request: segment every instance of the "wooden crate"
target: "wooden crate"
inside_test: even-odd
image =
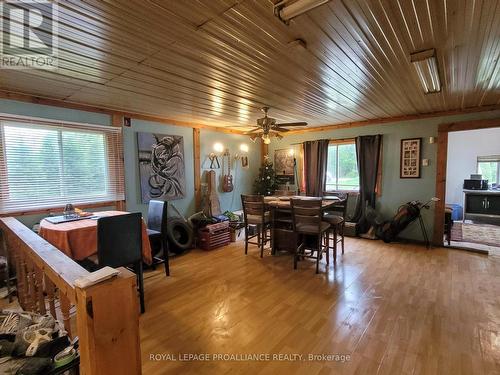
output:
[[[198,247],[205,250],[210,250],[224,246],[228,245],[230,241],[230,237],[229,222],[220,222],[222,223],[210,224],[203,228],[198,231]]]

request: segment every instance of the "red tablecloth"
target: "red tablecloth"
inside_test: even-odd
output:
[[[97,253],[97,220],[91,219],[82,220],[57,224],[53,224],[45,220],[41,220],[39,235],[73,259],[78,260],[82,260]],[[151,264],[152,260],[151,249],[144,220],[142,226],[142,250],[144,263]],[[111,216],[124,214],[127,212],[115,211],[103,211],[94,213],[99,216]]]

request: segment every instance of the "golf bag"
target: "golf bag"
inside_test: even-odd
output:
[[[384,221],[377,229],[376,235],[385,242],[388,243],[394,240],[400,232],[404,230],[409,224],[419,218],[422,205],[419,201],[413,201],[405,204],[399,207],[397,212],[394,217],[390,220]]]

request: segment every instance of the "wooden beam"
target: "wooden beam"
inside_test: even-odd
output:
[[[339,129],[343,129],[373,125],[383,125],[397,122],[415,120],[427,118],[438,117],[470,113],[500,110],[500,105],[489,105],[491,106],[473,107],[459,110],[443,111],[429,113],[409,115],[389,117],[387,118],[378,118],[361,121],[327,125],[296,130],[291,130],[288,132],[281,134],[285,137],[289,135],[306,133],[311,132],[317,132],[334,130]]]
[[[444,226],[444,221],[446,186],[447,153],[448,143],[448,131],[440,131],[438,134],[438,148],[437,153],[436,189],[435,193],[436,197],[440,199],[435,205],[434,216],[434,221],[433,244],[437,246],[443,246]]]
[[[491,128],[500,127],[500,118],[494,118],[496,119],[475,120],[459,122],[440,124],[438,128],[440,132],[444,132],[463,131],[479,129]]]
[[[6,99],[51,106],[100,113],[107,114],[111,116],[124,117],[167,124],[169,125],[211,130],[224,133],[237,134],[243,135],[245,131],[236,130],[225,127],[218,127],[211,125],[171,119],[160,116],[134,112],[125,111],[121,109],[94,106],[60,99],[55,99],[46,97],[29,95],[29,94],[13,92],[4,90],[0,90],[0,99]]]
[[[200,145],[200,129],[194,128],[193,131],[193,141],[194,163],[194,186],[195,202],[196,212],[201,208],[201,168]]]
[[[122,114],[118,113],[112,113],[111,118],[111,120],[112,126],[117,127],[123,127],[124,121],[124,117]]]
[[[262,139],[260,139],[261,147],[261,164],[264,164],[265,158],[267,156],[269,156],[269,149],[268,144],[265,144]]]

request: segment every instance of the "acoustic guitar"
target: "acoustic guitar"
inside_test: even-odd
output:
[[[231,162],[231,158],[229,152],[229,150],[226,150],[223,156],[223,157],[227,158],[227,174],[223,174],[222,185],[222,190],[225,192],[229,192],[233,191],[234,187],[233,182],[233,177],[231,174],[230,168]]]

